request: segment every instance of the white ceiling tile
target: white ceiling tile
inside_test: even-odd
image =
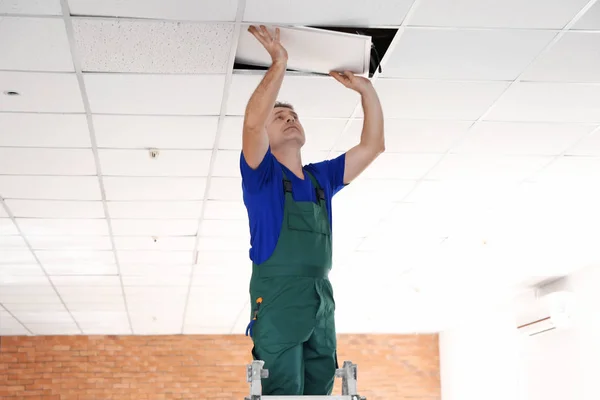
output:
[[[104,323],[108,324],[112,323],[121,325],[126,324],[128,319],[126,311],[103,311],[93,310],[95,311],[77,312],[73,312],[72,314],[79,324],[95,325],[99,325]]]
[[[0,279],[4,285],[23,286],[27,286],[48,285],[48,278],[43,275],[32,276],[26,275],[11,275],[3,273],[0,269]]]
[[[83,236],[79,234],[71,236],[57,236],[49,235],[43,236],[27,235],[27,239],[33,249],[38,250],[112,250],[112,245],[109,236]]]
[[[92,322],[84,322],[78,323],[84,335],[130,335],[133,333],[130,328],[128,322],[120,322],[116,323],[109,321],[96,321]]]
[[[94,115],[93,119],[98,148],[127,148],[146,149],[150,148],[165,149],[212,149],[217,129],[218,117],[204,116],[199,117],[191,116],[134,116],[112,115]]]
[[[4,208],[5,207],[0,207],[0,218],[7,218],[9,217]]]
[[[199,241],[198,249],[200,252],[213,251],[231,252],[248,251],[250,247],[250,242],[248,237],[243,237],[201,237]]]
[[[96,170],[93,154],[91,150],[87,149],[53,149],[47,148],[43,149],[33,148],[0,148],[0,174],[9,175],[14,175],[18,174],[27,175],[96,175]],[[75,164],[78,168],[72,168]]]
[[[10,219],[6,218],[0,218],[0,236],[7,235],[19,235],[19,233],[16,227]]]
[[[71,263],[69,264],[45,264],[44,268],[49,275],[90,275],[94,276],[101,275],[118,275],[118,267],[114,264],[99,264],[101,263],[77,264]]]
[[[473,204],[478,204],[485,207],[491,203],[500,204],[515,190],[516,184],[512,182],[493,180],[486,182],[481,180],[477,181],[465,180],[462,181],[458,180],[438,181],[426,180],[419,183],[413,192],[412,191],[405,201],[411,202],[422,203],[434,206],[440,209],[444,207],[453,208],[456,212],[460,209],[473,209]]]
[[[152,264],[175,265],[189,265],[193,260],[193,248],[188,251],[159,251],[145,250],[141,251],[127,250],[118,250],[119,263],[123,264],[141,264],[145,265]]]
[[[153,200],[160,201],[183,200],[199,200],[203,199],[206,181],[206,178],[194,178],[182,177],[178,178],[170,177],[105,177],[104,182],[106,190],[106,196],[108,201],[128,201],[133,200],[142,201]]]
[[[213,302],[209,308],[206,302],[194,302],[190,299],[186,315],[186,324],[202,324],[217,326],[227,326],[231,327],[237,319],[245,304],[245,300],[237,301],[233,301],[229,299],[220,299],[217,298],[209,301]],[[221,301],[226,300],[226,302]]]
[[[190,219],[199,218],[201,210],[202,201],[153,201],[137,202],[133,201],[125,202],[111,201],[107,203],[111,218],[117,219],[121,218],[126,219]]]
[[[251,264],[247,255],[242,261],[232,265],[223,264],[218,266],[210,265],[196,265],[193,276],[192,285],[197,286],[212,287],[219,286],[219,290],[225,290],[221,287],[227,287],[226,291],[237,290],[237,288],[231,288],[237,285],[247,286],[249,280],[251,276],[252,272]]]
[[[86,118],[84,115],[74,114],[46,114],[24,113],[0,113],[0,146],[31,147],[91,147],[90,138]]]
[[[114,253],[111,251],[76,250],[59,251],[61,250],[35,250],[36,255],[43,266],[50,264],[73,265],[109,265],[115,262]]]
[[[14,304],[25,304],[42,303],[46,304],[53,303],[62,303],[53,288],[52,288],[49,283],[47,285],[25,286],[0,285],[0,303],[5,305]]]
[[[544,83],[522,82],[510,87],[486,117],[487,120],[517,121],[579,122],[600,122],[600,85],[571,84],[559,83]]]
[[[182,286],[189,287],[190,275],[171,275],[167,272],[163,275],[155,275],[133,276],[123,276],[123,284],[128,287],[133,286]]]
[[[6,337],[11,336],[29,336],[30,334],[28,330],[14,318],[8,314],[3,314],[0,310],[0,317],[3,322],[0,326],[0,336]]]
[[[73,113],[78,112],[84,112],[84,108],[77,79],[75,74],[60,73],[16,72],[0,71],[0,87],[4,90],[17,91],[21,96],[0,96],[0,111],[41,112]]]
[[[576,23],[573,29],[592,30],[600,30],[600,3],[596,2],[596,4],[592,6],[592,8],[588,10],[586,14]]]
[[[328,151],[316,151],[307,149],[302,151],[302,162],[304,166],[308,164],[321,162],[325,160],[336,158],[338,156],[342,153],[335,152],[331,153],[331,157]]]
[[[127,264],[121,266],[120,271],[122,276],[139,276],[143,277],[150,276],[157,276],[161,277],[168,276],[180,276],[189,277],[192,272],[192,265],[153,265]]]
[[[115,307],[122,307],[124,302],[122,286],[118,285],[114,285],[112,286],[59,286],[57,289],[61,297],[69,307],[72,303],[79,304],[88,303],[89,307],[103,305],[107,305],[111,304]]]
[[[597,127],[593,134],[585,138],[566,153],[568,155],[575,155],[586,156],[584,155],[593,156],[600,156],[600,127]]]
[[[323,2],[312,0],[300,3],[290,0],[284,1],[270,0],[266,1],[260,0],[247,0],[243,21],[298,25],[350,26],[400,25],[413,2],[412,0],[390,1],[380,1],[375,4],[366,0],[360,0],[349,3],[341,0]]]
[[[5,200],[15,217],[55,218],[104,218],[104,210],[101,201],[89,201],[85,202],[75,201],[43,200],[9,200]]]
[[[27,328],[32,331],[34,335],[40,335],[44,336],[49,335],[76,335],[81,334],[81,331],[74,322],[72,323],[31,323],[27,324]]]
[[[219,150],[216,155],[216,159],[214,163],[214,167],[212,175],[219,177],[241,177],[240,168],[240,151],[236,150]]]
[[[63,200],[101,200],[101,195],[99,185],[98,178],[94,176],[85,177],[75,176],[68,176],[64,177],[54,176],[0,176],[0,194],[6,199],[40,199]]]
[[[469,135],[459,144],[452,149],[452,153],[479,153],[513,155],[557,155],[564,151],[575,143],[582,137],[593,130],[594,125],[578,124],[532,123],[499,122],[483,121],[476,124],[471,130]]]
[[[202,334],[207,335],[223,335],[231,333],[231,326],[207,326],[212,322],[203,320],[201,324],[191,323],[186,322],[183,330],[183,334],[188,335],[198,335]]]
[[[195,242],[195,236],[162,237],[151,236],[125,237],[117,236],[115,239],[115,245],[118,250],[148,250],[171,251],[189,251],[193,250]]]
[[[219,144],[218,148],[228,150],[241,150],[242,146],[242,142],[243,126],[244,116],[225,116],[222,122],[221,131],[219,140]]]
[[[484,30],[413,29],[407,28],[383,68],[383,76],[388,77],[423,79],[490,80],[513,80],[527,67],[556,34],[552,31]]]
[[[50,278],[55,286],[59,287],[64,286],[76,286],[80,287],[99,286],[121,286],[120,278],[117,276],[51,276]]]
[[[207,176],[212,151],[208,150],[161,150],[157,158],[151,158],[147,150],[111,149],[101,149],[98,151],[103,175],[110,176]]]
[[[161,0],[135,0],[131,1],[111,0],[69,0],[70,10],[73,15],[85,15],[146,18],[183,20],[208,21],[235,21],[238,0],[221,0],[218,4],[213,2],[200,2],[193,0],[172,0],[167,3]]]
[[[75,236],[83,235],[102,236],[108,235],[108,228],[106,220],[100,219],[33,219],[19,218],[15,220],[25,236],[47,235],[66,236],[74,235]]]
[[[600,55],[597,49],[600,48],[600,32],[592,33],[568,32],[547,52],[541,55],[532,66],[530,66],[521,78],[522,80],[541,81],[578,82],[583,83],[600,82]]]
[[[97,73],[83,74],[92,112],[97,113],[122,114],[191,115],[218,115],[220,110],[224,84],[224,75],[148,75]],[[0,84],[3,77],[0,73]]]
[[[213,23],[207,24],[145,20],[98,19],[85,19],[75,18],[73,22],[74,34],[84,72],[164,73],[182,73],[189,74],[212,73],[226,73],[233,34],[234,25],[226,23]]]
[[[7,249],[23,249],[28,248],[24,240],[21,236],[15,235],[6,235],[2,234],[2,228],[0,227],[0,248]],[[2,224],[2,219],[0,219],[0,225]]]
[[[507,0],[500,3],[494,0],[454,0],[450,2],[443,0],[423,0],[418,5],[408,25],[437,26],[464,27],[524,28],[539,29],[561,29],[584,7],[588,0],[558,1],[531,0],[526,2],[515,0]]]
[[[392,153],[383,153],[362,173],[363,177],[369,179],[419,179],[437,163],[441,158],[441,154],[414,154]]]
[[[168,306],[175,305],[179,305],[183,306],[187,297],[187,287],[164,287],[148,286],[144,287],[130,286],[125,286],[125,294],[128,301],[132,305],[131,309],[133,313],[137,311],[151,311],[154,309],[158,312],[169,310]]]
[[[1,263],[6,264],[35,264],[36,261],[32,253],[28,250],[20,250],[4,249],[0,249],[0,257]]]
[[[182,236],[195,235],[198,228],[198,219],[175,219],[171,220],[149,219],[112,219],[113,234],[116,236],[154,236],[158,237],[165,236]]]
[[[292,104],[299,115],[301,121],[307,117],[349,117],[359,101],[359,95],[355,92],[348,89],[331,77],[315,76],[287,75],[284,80],[279,93],[278,99]],[[230,90],[231,94],[228,98],[227,115],[243,115],[248,101],[264,75],[263,73],[233,74]],[[316,97],[315,93],[320,93]]]
[[[404,120],[388,118],[384,123],[386,152],[423,153],[444,153],[449,150],[452,145],[467,132],[472,124],[472,121],[439,121],[417,120]],[[342,137],[336,146],[336,150],[342,151],[346,151],[360,142],[360,138],[362,131],[363,119],[356,119],[352,123],[349,129]]]
[[[58,312],[43,312],[25,311],[21,311],[13,314],[23,323],[27,325],[30,324],[63,324],[68,323],[72,321],[72,318],[68,311]]]
[[[25,303],[21,304],[12,304],[5,306],[11,312],[26,311],[42,312],[40,311],[57,312],[66,311],[65,306],[61,303],[34,303],[30,304]]]
[[[247,211],[245,206],[243,202],[231,201],[220,201],[210,200],[205,203],[204,218],[207,219],[247,219]]]
[[[44,71],[74,71],[73,64],[64,22],[62,19],[46,18],[4,17],[0,26],[0,54],[4,54],[0,61],[0,69],[11,70]]]
[[[566,156],[558,159],[541,172],[539,179],[542,181],[549,181],[557,183],[561,181],[566,181],[570,183],[579,181],[592,183],[593,182],[598,182],[600,178],[600,158],[592,157]]]
[[[535,156],[528,157],[522,156],[511,156],[468,154],[451,154],[441,161],[431,172],[427,179],[474,180],[520,181],[527,178],[539,170],[551,160],[551,157]]]
[[[227,200],[242,201],[242,197],[241,178],[213,177],[211,180],[209,193],[208,200]]]
[[[221,267],[242,266],[252,265],[249,258],[248,248],[241,251],[229,251],[225,252],[221,251],[215,251],[208,248],[198,253],[196,274],[204,270],[204,268],[215,266],[221,268]],[[201,240],[208,239],[210,238],[204,238]]]
[[[60,0],[3,0],[0,4],[0,13],[13,14],[26,14],[49,15],[62,15]]]
[[[380,97],[385,118],[476,120],[484,113],[503,92],[509,84],[505,82],[450,82],[438,81],[387,79],[380,79],[374,84]]]
[[[241,237],[249,239],[250,232],[249,231],[249,224],[247,218],[242,220],[203,220],[201,227],[201,236],[222,237]]]
[[[84,312],[116,312],[116,313],[125,311],[125,306],[123,298],[121,293],[120,298],[116,296],[109,297],[113,300],[117,297],[118,302],[96,302],[98,301],[90,302],[75,302],[67,301],[66,303],[68,308],[72,313],[74,315]],[[119,287],[115,287],[115,289],[121,290],[120,285]],[[100,323],[103,321],[96,321],[96,323]],[[65,288],[63,287],[58,289],[61,290]]]

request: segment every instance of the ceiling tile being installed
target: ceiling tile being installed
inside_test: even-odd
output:
[[[162,176],[166,177],[171,176],[191,176],[189,177],[207,176],[212,152],[208,150],[159,150],[159,154],[155,158],[151,158],[148,150],[116,149],[100,149],[98,152],[103,175],[108,176]]]
[[[84,72],[103,72],[191,74],[208,73],[222,74],[226,72],[233,33],[234,25],[219,23],[204,24],[158,21],[137,21],[113,19],[77,19],[73,21],[74,33],[81,62],[81,67]]]
[[[97,177],[90,176],[8,176],[0,176],[0,181],[1,195],[6,199],[12,198],[17,199],[40,199],[63,200],[101,200],[101,195]]]
[[[357,0],[350,2],[339,0],[325,2],[317,0],[310,0],[302,2],[291,0],[247,0],[243,20],[249,22],[255,22],[274,23],[288,25],[352,26],[400,25],[414,0],[386,0],[374,2],[366,0]]]
[[[238,0],[201,1],[193,0],[171,0],[167,2],[160,0],[130,0],[126,1],[118,0],[68,0],[72,15],[107,16],[157,19],[199,21],[235,21]]]
[[[13,17],[3,17],[0,26],[0,53],[2,57],[0,61],[0,69],[11,70],[40,71],[74,71],[74,69],[64,22],[60,19]]]
[[[589,30],[600,30],[600,3],[596,2],[593,7],[589,9],[575,25],[572,29]]]
[[[538,0],[523,1],[519,0],[507,0],[500,2],[493,0],[422,0],[418,5],[408,25],[461,27],[486,28],[516,28],[539,29],[561,29],[585,6],[588,0],[556,1]]]
[[[224,75],[147,75],[94,73],[84,74],[84,78],[92,113],[156,115],[219,115],[224,84]],[[0,84],[3,76],[0,72]]]
[[[110,201],[107,203],[109,212],[111,218],[144,219],[151,219],[160,217],[162,219],[190,219],[199,218],[201,210],[202,201],[146,201],[142,202],[136,201]]]
[[[190,200],[199,200],[203,199],[206,181],[206,178],[170,177],[104,177],[104,182],[106,190],[106,198],[110,201],[167,201]]]
[[[127,148],[146,149],[150,148],[165,149],[211,149],[214,144],[218,121],[218,117],[170,116],[134,116],[112,115],[93,115],[94,128],[99,148]],[[3,122],[0,114],[0,127]]]
[[[552,81],[565,82],[592,83],[600,83],[600,53],[598,50],[600,47],[600,32],[591,33],[573,32],[569,32],[564,35],[549,51],[541,55],[531,67],[522,75],[522,80],[527,81],[543,81],[548,82]]]
[[[382,104],[384,115],[389,118],[463,120],[476,120],[495,102],[508,86],[508,82],[460,82],[417,80],[380,79],[374,84],[378,92]]]
[[[299,115],[300,120],[307,117],[349,117],[352,113],[359,100],[357,93],[348,89],[332,77],[326,76],[306,76],[289,74],[284,80],[277,99],[292,104]],[[263,73],[237,73],[233,75],[230,90],[231,94],[228,99],[227,110],[227,115],[244,115],[247,102],[255,89],[263,77]]]
[[[87,202],[75,201],[45,200],[25,200],[9,199],[5,201],[15,217],[40,218],[105,218],[103,204],[99,201],[85,201]]]
[[[544,83],[522,82],[513,86],[502,96],[486,118],[490,120],[505,121],[528,121],[535,122],[539,121],[558,122],[600,122],[600,85],[571,84],[563,83]]]
[[[35,112],[72,113],[85,112],[77,80],[75,74],[59,73],[36,73],[0,71],[0,87],[2,91],[13,91],[20,95],[0,95],[0,111]]]
[[[0,4],[0,14],[25,14],[48,15],[61,15],[61,4],[60,0],[3,0]]]
[[[55,149],[47,148],[43,149],[31,148],[0,148],[0,174],[7,175],[96,175],[96,168],[92,151],[89,149]],[[72,167],[77,164],[77,168]]]
[[[86,119],[85,115],[65,114],[45,114],[23,113],[0,113],[0,146],[19,147],[61,147],[80,148],[91,147],[91,143]]]
[[[514,80],[521,72],[555,36],[555,32],[547,31],[503,30],[478,30],[414,29],[407,28],[395,47],[384,67],[382,76],[389,77],[423,79],[478,80]]]

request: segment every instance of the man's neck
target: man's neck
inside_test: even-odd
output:
[[[304,175],[302,167],[302,163],[300,149],[292,148],[288,148],[286,149],[278,149],[272,152],[273,154],[278,161],[286,167],[300,179],[304,179]]]

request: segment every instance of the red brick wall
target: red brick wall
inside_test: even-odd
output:
[[[230,399],[243,400],[249,391],[245,376],[245,365],[250,362],[250,339],[243,336],[208,335],[204,336],[89,336],[1,337],[0,368],[0,399],[12,400],[19,399],[93,400],[104,399],[118,400],[187,399]],[[434,335],[405,336],[401,335],[339,335],[339,362],[350,360],[358,364],[358,377],[359,393],[371,400],[440,400],[438,337]],[[333,393],[341,393],[339,379]]]

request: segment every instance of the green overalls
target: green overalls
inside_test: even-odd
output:
[[[329,395],[332,391],[337,365],[333,290],[327,275],[332,265],[332,241],[324,194],[314,176],[306,171],[317,193],[317,202],[297,202],[293,199],[291,183],[284,174],[285,201],[283,222],[276,248],[268,260],[260,264],[254,264],[250,286],[252,310],[251,318],[257,317],[251,324],[254,346],[252,350],[253,359],[265,361],[264,368],[269,370],[269,377],[262,380],[263,395]]]

